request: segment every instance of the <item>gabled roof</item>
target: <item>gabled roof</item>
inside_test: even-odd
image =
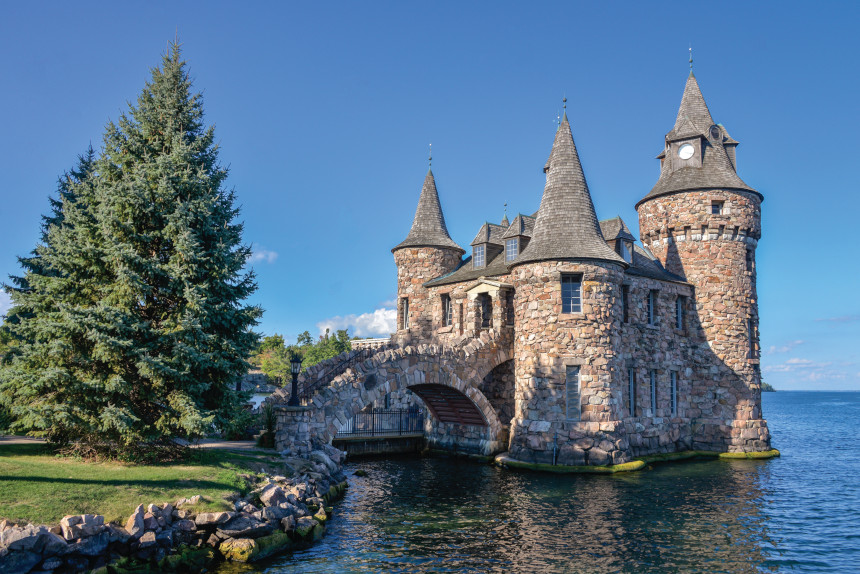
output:
[[[493,223],[485,222],[470,245],[474,245],[486,243],[491,243],[499,245],[505,245],[502,236],[506,229],[505,227]]]
[[[510,263],[511,267],[528,262],[558,259],[586,259],[607,261],[627,267],[627,263],[608,246],[601,233],[588,187],[581,165],[566,114],[558,128],[548,164],[546,184],[531,240],[519,257]]]
[[[502,236],[502,239],[512,238],[518,236],[531,236],[533,232],[535,222],[535,218],[531,216],[520,214],[517,216]]]
[[[407,247],[440,247],[454,249],[462,254],[466,252],[451,239],[446,226],[437,191],[434,177],[431,170],[427,171],[412,226],[406,239],[391,250],[393,251]]]
[[[631,241],[637,241],[619,215],[614,218],[599,221],[600,228],[603,236],[606,241],[610,241],[618,238],[630,240]]]
[[[645,248],[634,243],[632,258],[632,264],[624,273],[636,276],[641,276],[664,281],[669,281],[683,283],[688,283],[685,279],[666,270],[661,264],[658,259]]]
[[[682,191],[714,189],[741,190],[754,193],[762,197],[760,193],[746,184],[737,174],[734,166],[728,155],[725,146],[737,145],[722,125],[718,125],[721,135],[715,139],[710,137],[710,127],[715,125],[695,78],[692,73],[688,78],[674,127],[666,136],[666,143],[697,136],[704,150],[701,167],[684,167],[673,170],[671,158],[667,158],[662,162],[661,173],[657,182],[650,192],[636,204],[636,209],[645,201],[655,197]],[[665,152],[657,158],[666,157]]]
[[[489,261],[485,267],[477,268],[473,268],[471,256],[466,257],[454,271],[436,278],[430,280],[423,284],[426,287],[432,287],[469,281],[483,277],[497,277],[509,274],[509,271],[505,259],[505,254],[502,250]]]

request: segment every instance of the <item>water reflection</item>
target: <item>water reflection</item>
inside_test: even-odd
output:
[[[369,476],[351,479],[351,486],[322,544],[260,566],[270,572],[606,572],[756,572],[766,559],[765,548],[773,545],[761,507],[767,494],[762,487],[770,482],[768,461],[703,461],[658,466],[646,472],[611,476],[556,476],[505,471],[461,461],[433,459],[402,460],[361,462]]]

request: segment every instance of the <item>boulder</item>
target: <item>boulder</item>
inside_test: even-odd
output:
[[[154,531],[159,530],[160,526],[159,522],[156,516],[149,512],[144,514],[144,526],[145,530],[150,531]]]
[[[311,460],[320,464],[323,465],[324,469],[328,471],[329,474],[333,474],[339,470],[339,466],[324,452],[320,450],[311,452],[310,457]]]
[[[60,525],[63,537],[68,541],[80,538],[92,536],[99,532],[102,528],[104,524],[104,517],[100,515],[86,514],[81,515],[74,515],[66,516],[61,520]]]
[[[162,515],[162,511],[159,507],[154,504],[149,504],[146,509],[147,512],[157,518],[158,517]]]
[[[314,519],[321,524],[325,523],[328,517],[324,507],[320,506],[317,512],[313,515],[313,519]]]
[[[291,515],[286,517],[281,520],[281,526],[284,532],[288,532],[295,529],[296,523],[296,517]]]
[[[286,494],[281,487],[274,483],[270,483],[265,486],[259,494],[261,502],[266,506],[276,506],[286,501]]]
[[[298,519],[295,526],[295,531],[296,535],[303,539],[306,539],[310,537],[315,527],[319,523],[312,517],[306,516]]]
[[[230,538],[239,539],[243,539],[256,538],[270,534],[274,531],[275,525],[270,523],[259,520],[251,516],[245,515],[239,515],[219,527],[216,533],[220,538],[226,539]]]
[[[199,513],[195,519],[195,524],[198,526],[211,526],[223,524],[227,522],[236,516],[236,512],[214,512],[210,513]]]
[[[165,503],[162,508],[162,515],[167,525],[171,525],[173,520],[173,513],[174,509],[173,505],[169,504],[170,503]]]
[[[254,562],[292,548],[294,544],[288,535],[282,532],[275,532],[267,536],[256,539],[228,539],[221,543],[219,550],[226,559],[236,562]]]
[[[156,534],[156,540],[160,547],[168,548],[168,549],[173,547],[173,531],[169,529],[163,531]]]
[[[45,526],[28,525],[23,527],[12,527],[0,532],[0,549],[11,551],[30,551],[41,554],[46,557],[66,552],[67,545],[64,539],[53,533]]]
[[[187,501],[189,505],[194,505],[198,504],[201,500],[201,495],[197,495],[193,496]]]
[[[340,466],[345,461],[347,453],[336,448],[329,444],[325,444],[321,448],[336,465]]]
[[[197,530],[195,522],[191,520],[179,520],[172,526],[177,530],[185,532],[192,532]]]
[[[250,561],[254,554],[257,546],[255,540],[246,538],[235,539],[229,538],[220,544],[218,549],[226,560],[245,563]]]
[[[144,518],[145,514],[143,505],[139,505],[129,518],[125,526],[125,530],[134,538],[140,538],[143,534],[145,530],[144,523]]]
[[[139,548],[142,549],[148,548],[156,545],[157,543],[156,534],[153,532],[146,532],[139,538]]]
[[[91,537],[80,539],[75,543],[68,546],[69,553],[91,557],[100,555],[106,550],[111,540],[111,533],[107,530]]]

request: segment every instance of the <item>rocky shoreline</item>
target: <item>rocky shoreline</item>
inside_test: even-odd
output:
[[[342,497],[347,485],[342,469],[345,453],[327,445],[323,449],[311,452],[307,458],[284,459],[296,472],[291,476],[245,476],[251,486],[247,495],[235,494],[227,500],[233,505],[233,511],[197,512],[202,497],[185,498],[172,502],[140,504],[123,525],[106,523],[103,516],[90,514],[65,516],[58,525],[15,524],[0,520],[0,572],[7,574],[67,574],[90,571],[100,574],[144,572],[200,572],[220,561],[253,562],[295,548],[308,545],[322,536],[332,511],[331,503]]]

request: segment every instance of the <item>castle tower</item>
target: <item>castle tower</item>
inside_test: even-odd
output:
[[[427,281],[453,271],[458,265],[465,251],[450,238],[443,215],[432,170],[428,170],[420,196],[412,226],[406,239],[392,249],[398,272],[397,337],[400,344],[408,344],[412,341],[427,340],[432,334],[432,317],[440,315],[441,309],[434,311],[427,289],[422,285]]]
[[[714,123],[692,70],[687,81],[674,127],[665,137],[664,151],[660,154],[661,172],[656,185],[636,206],[639,216],[641,241],[668,269],[694,285],[699,336],[703,344],[699,345],[693,395],[699,404],[694,406],[694,448],[737,451],[760,451],[769,449],[769,433],[761,412],[755,250],[761,234],[760,207],[763,196],[741,180],[736,171],[736,141],[731,138],[723,125]]]
[[[614,433],[615,425],[600,424],[621,420],[619,390],[612,387],[613,372],[620,369],[621,284],[627,263],[608,246],[602,235],[566,114],[556,133],[549,160],[545,168],[546,184],[531,240],[519,256],[510,264],[511,282],[515,288],[515,414],[511,424],[510,456],[528,462],[554,462],[569,465],[622,463],[629,459],[627,440]]]

